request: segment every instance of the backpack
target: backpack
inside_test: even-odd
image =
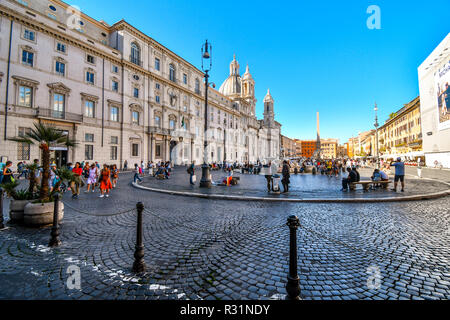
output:
[[[143,168],[139,167],[139,174],[143,175],[142,174],[142,169]]]

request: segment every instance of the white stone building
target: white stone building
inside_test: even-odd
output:
[[[123,20],[111,26],[102,21],[97,21],[60,0],[3,0],[0,6],[0,156],[16,163],[22,160],[30,161],[40,157],[38,147],[25,145],[7,140],[28,130],[37,122],[52,124],[80,143],[76,148],[54,150],[52,157],[60,164],[85,160],[122,166],[126,159],[129,167],[139,162],[172,160],[176,164],[192,162],[203,163],[204,147],[204,76],[203,72],[150,37]],[[274,102],[269,92],[264,99],[264,120],[257,120],[255,113],[254,81],[248,69],[241,79],[238,61],[234,58],[230,68],[230,75],[218,91],[210,87],[208,93],[208,162],[237,161],[253,161],[279,157],[281,125],[274,120]]]
[[[427,166],[433,167],[437,165],[450,168],[450,32],[445,38],[423,63],[419,66],[418,70],[420,97],[420,104],[423,151],[425,155],[425,161]]]

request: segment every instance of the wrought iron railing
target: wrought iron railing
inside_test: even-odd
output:
[[[83,115],[81,114],[77,114],[64,111],[62,111],[39,107],[36,111],[36,116],[39,118],[46,118],[59,119],[67,121],[76,122],[83,122]]]

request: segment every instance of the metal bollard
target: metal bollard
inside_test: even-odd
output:
[[[3,190],[4,189],[0,188],[0,229],[4,229],[5,228],[4,224],[3,211]]]
[[[289,273],[287,277],[287,281],[286,288],[288,294],[287,299],[292,300],[300,300],[300,292],[299,279],[297,271],[297,229],[300,225],[298,217],[294,215],[290,215],[287,220],[287,224],[290,230],[290,245],[289,268]]]
[[[136,242],[135,251],[134,255],[135,259],[132,270],[135,273],[141,273],[145,272],[146,268],[146,266],[143,258],[144,256],[144,250],[142,238],[143,223],[142,218],[142,214],[144,207],[143,203],[142,202],[138,202],[136,206],[137,208],[137,229]]]
[[[59,206],[60,196],[61,195],[57,194],[55,196],[54,207],[53,224],[51,232],[51,238],[49,243],[49,247],[56,247],[61,245],[61,242],[59,238],[59,233],[60,235],[59,229],[58,216]]]

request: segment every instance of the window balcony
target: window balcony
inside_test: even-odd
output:
[[[150,133],[165,135],[170,135],[172,130],[164,128],[162,128],[158,126],[148,126],[147,132]]]
[[[36,110],[36,116],[37,118],[48,119],[55,119],[60,120],[66,122],[78,123],[82,123],[83,121],[83,115],[63,111],[59,111],[51,109],[38,107]]]
[[[130,62],[139,66],[142,66],[143,65],[142,60],[139,59],[139,58],[132,55],[130,55]]]

